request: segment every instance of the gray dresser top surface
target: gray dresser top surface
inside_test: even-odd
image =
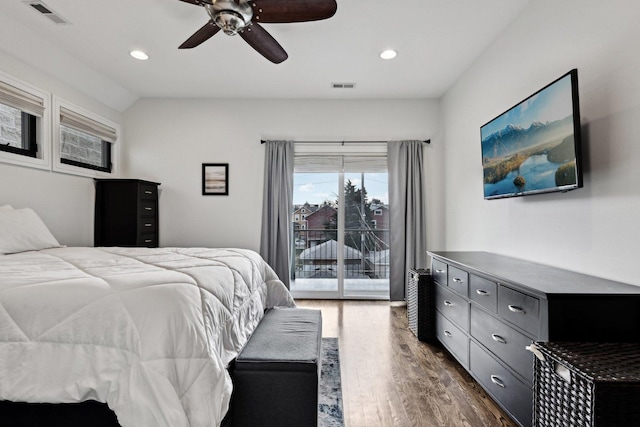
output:
[[[633,295],[640,296],[640,287],[558,268],[524,260],[486,252],[479,252],[471,251],[467,252],[429,251],[429,255],[444,261],[452,265],[497,281],[501,283],[548,295],[574,294],[601,295],[611,294],[620,295]]]

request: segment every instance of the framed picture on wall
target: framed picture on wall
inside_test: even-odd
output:
[[[226,163],[202,163],[202,195],[228,195],[229,193],[228,187],[229,171],[229,165]]]

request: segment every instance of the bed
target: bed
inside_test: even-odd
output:
[[[219,425],[227,412],[232,386],[227,367],[246,342],[267,308],[278,306],[295,307],[292,297],[273,271],[256,252],[240,249],[180,248],[115,248],[62,247],[48,237],[48,243],[25,243],[25,235],[35,234],[11,220],[17,210],[1,209],[0,214],[0,369],[0,400],[19,402],[39,402],[62,403],[92,401],[106,403],[115,413],[121,427],[194,427]],[[12,239],[21,241],[25,250],[15,251]],[[42,235],[44,223],[32,226]]]

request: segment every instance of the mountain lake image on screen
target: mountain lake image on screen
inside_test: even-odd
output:
[[[502,198],[557,191],[568,191],[582,186],[580,162],[580,124],[577,85],[577,70],[572,70],[547,86],[481,127],[482,155],[485,199]]]

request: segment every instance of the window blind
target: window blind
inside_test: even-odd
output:
[[[294,172],[299,173],[309,173],[352,172],[356,173],[359,172],[382,173],[387,172],[387,160],[386,155],[325,155],[308,155],[296,155],[294,159]]]
[[[15,87],[7,83],[0,81],[0,103],[1,103],[38,117],[43,117],[45,106],[45,99]]]
[[[102,140],[112,144],[116,142],[117,138],[117,133],[115,129],[68,109],[64,107],[60,107],[60,122],[61,124],[93,135],[98,137]]]

